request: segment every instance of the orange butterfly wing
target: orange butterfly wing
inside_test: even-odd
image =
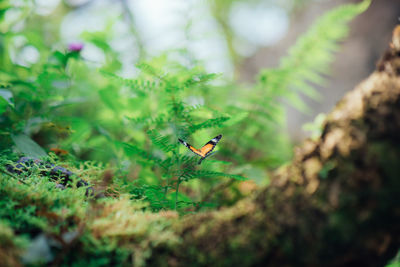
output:
[[[223,135],[219,135],[207,142],[201,149],[197,149],[192,146],[186,142],[180,139],[178,139],[179,141],[193,152],[198,155],[204,158],[209,154],[210,154],[215,147],[217,143],[218,143],[222,136]]]
[[[207,144],[203,146],[200,150],[200,152],[202,155],[202,157],[204,157],[212,151],[216,145],[217,144],[208,143]]]
[[[202,151],[202,149],[199,150],[190,145],[188,147],[191,151],[200,156],[203,157],[205,156]]]
[[[218,135],[212,139],[201,148],[200,151],[203,154],[202,157],[205,157],[210,154],[217,144],[222,137],[222,135]]]
[[[180,143],[182,143],[184,145],[190,150],[196,154],[202,157],[203,157],[203,155],[201,151],[195,148],[186,142],[180,139],[178,139]]]

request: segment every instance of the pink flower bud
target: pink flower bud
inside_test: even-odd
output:
[[[85,44],[81,43],[75,42],[77,43],[69,43],[68,46],[68,51],[73,52],[79,52],[83,49],[84,45]]]

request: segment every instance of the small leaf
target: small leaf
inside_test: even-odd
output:
[[[15,135],[11,135],[11,137],[15,144],[18,149],[27,156],[30,157],[35,158],[39,158],[47,156],[47,155],[43,148],[41,147],[29,137],[27,135],[23,134],[19,134]]]

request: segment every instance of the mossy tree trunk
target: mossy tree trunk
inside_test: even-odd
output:
[[[256,265],[273,266],[384,266],[396,253],[400,243],[400,26],[394,33],[393,42],[373,74],[349,93],[344,98],[327,117],[321,137],[316,140],[308,140],[296,149],[294,160],[291,164],[278,170],[271,179],[270,185],[252,197],[241,201],[232,207],[210,212],[186,216],[177,221],[173,226],[174,231],[181,237],[181,244],[172,248],[158,247],[153,252],[148,264],[166,263],[179,266],[198,265],[227,266],[252,266]]]

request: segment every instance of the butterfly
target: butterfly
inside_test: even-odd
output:
[[[209,156],[213,154],[214,153],[211,153],[219,141],[222,137],[222,135],[218,135],[205,144],[201,149],[197,149],[192,146],[186,142],[181,139],[178,139],[180,143],[181,143],[187,147],[190,150],[201,157],[201,158],[198,163],[199,164],[201,164],[202,161]]]

